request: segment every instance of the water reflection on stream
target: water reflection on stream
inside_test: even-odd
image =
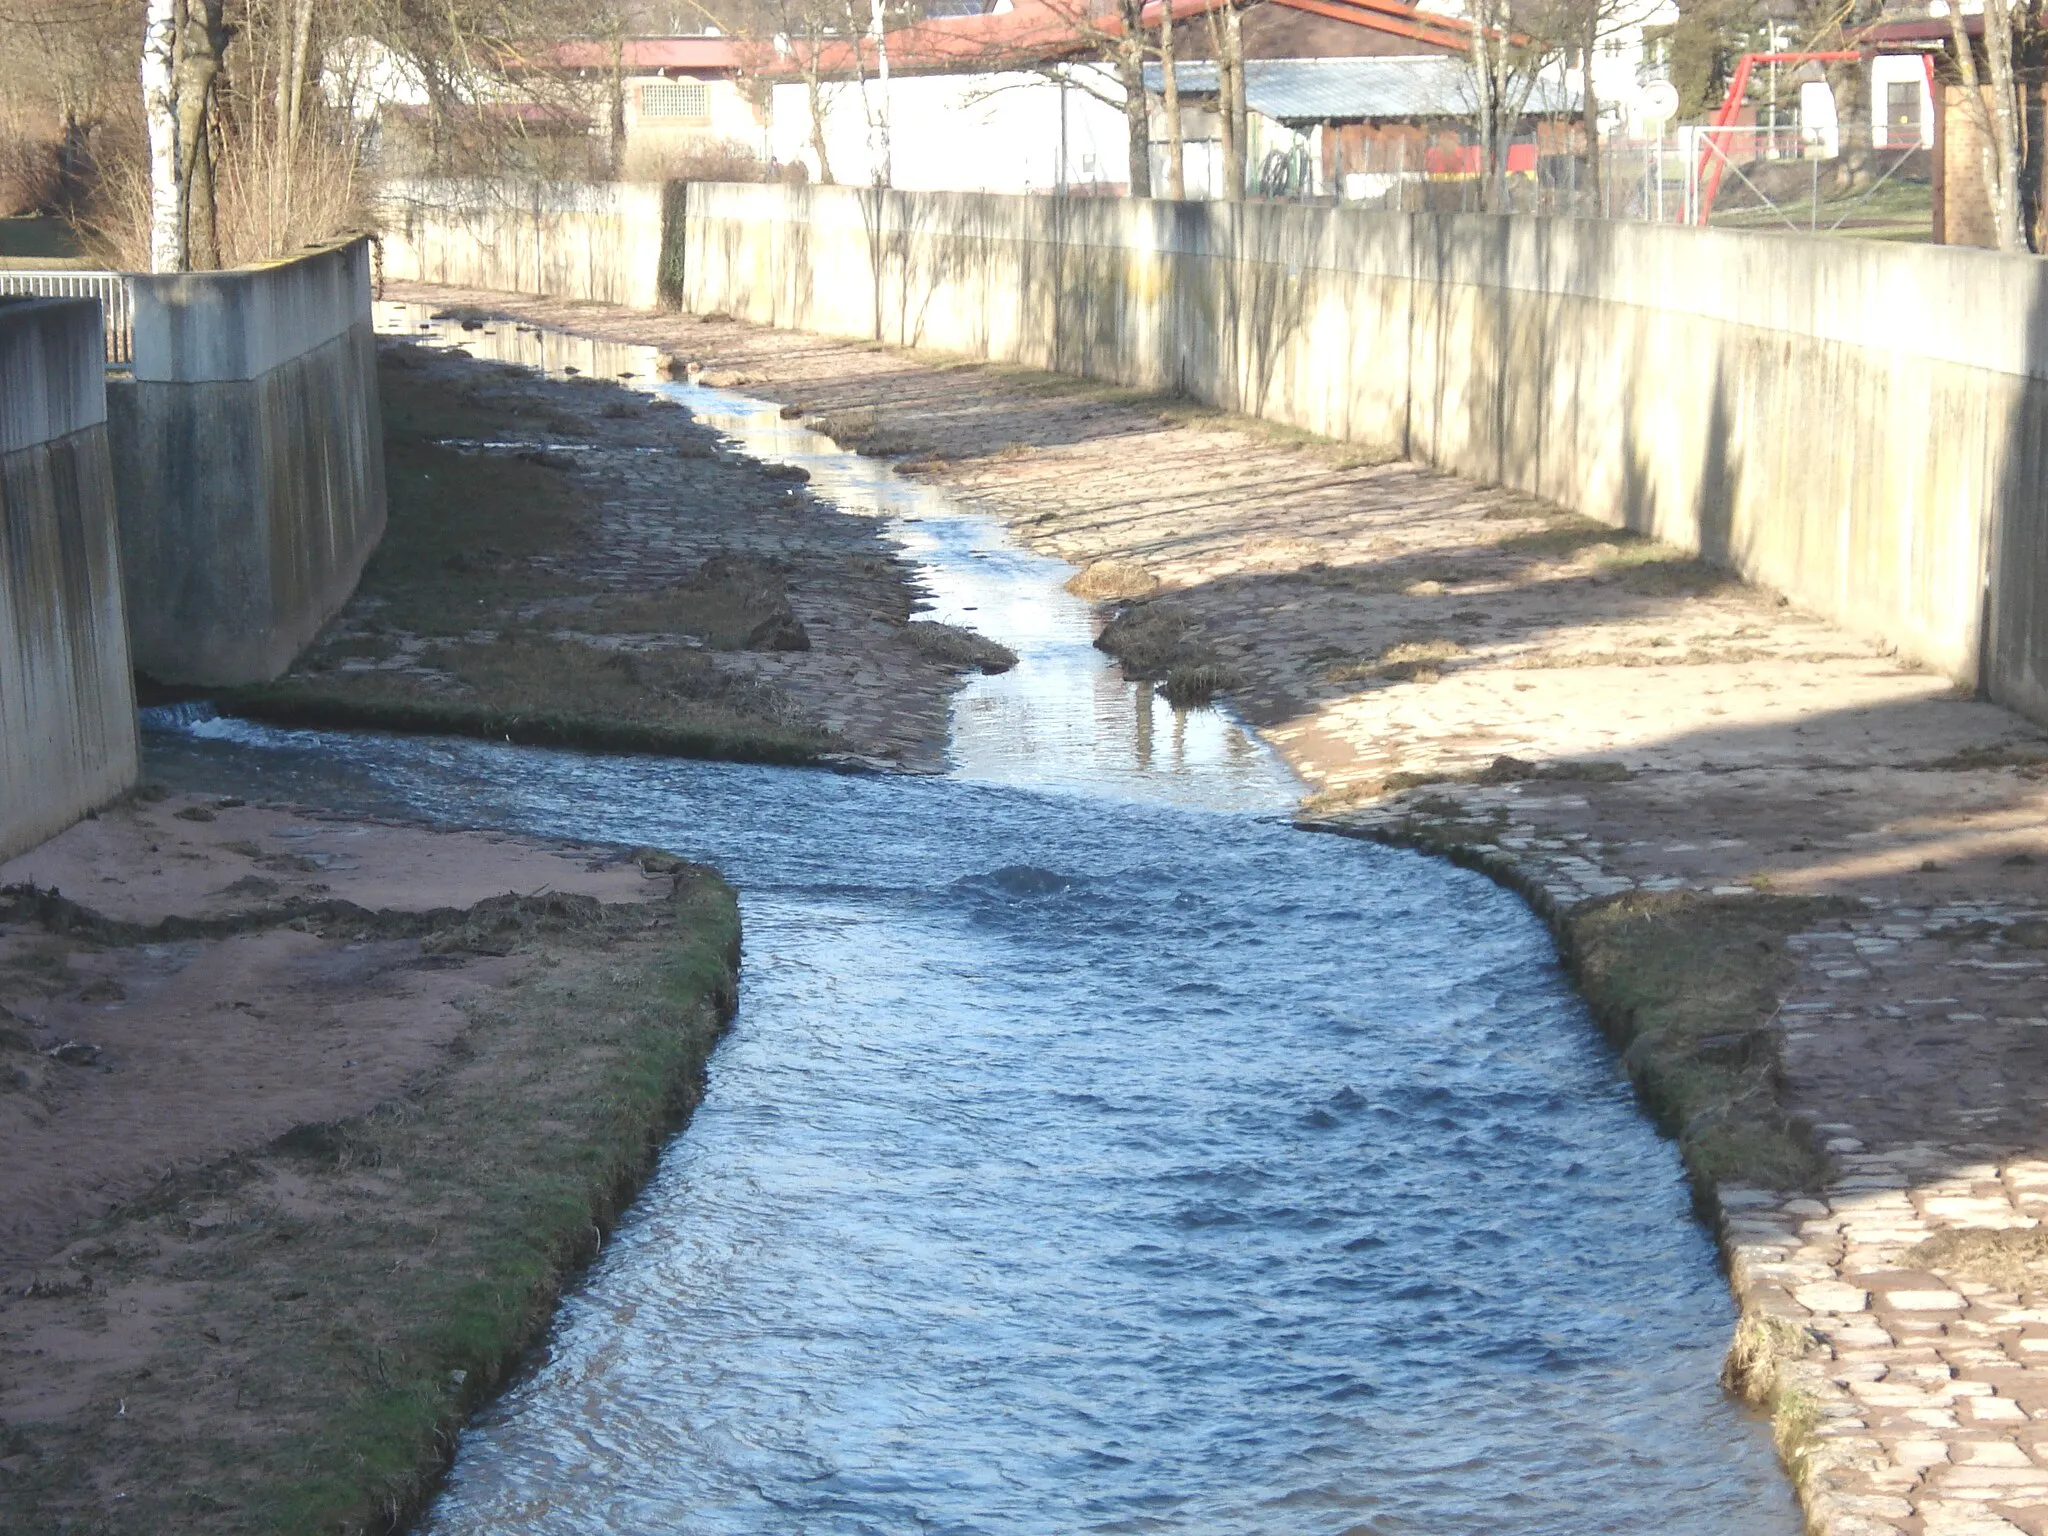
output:
[[[759,453],[804,462],[820,492],[892,526],[926,570],[943,618],[973,624],[1021,652],[1015,673],[972,683],[955,710],[954,773],[915,781],[157,718],[151,771],[174,781],[561,836],[658,843],[721,865],[743,890],[747,958],[738,1023],[713,1060],[711,1094],[560,1319],[536,1368],[468,1433],[431,1533],[1169,1533],[1794,1532],[1798,1521],[1764,1433],[1714,1385],[1732,1309],[1668,1147],[1643,1123],[1527,911],[1477,876],[1416,856],[1294,832],[1273,816],[1294,793],[1284,769],[1223,714],[1178,717],[1104,668],[1056,564],[1011,549],[992,525],[733,396],[662,385]],[[571,345],[504,327],[458,338],[475,353]],[[652,360],[573,354],[586,373],[640,372]]]

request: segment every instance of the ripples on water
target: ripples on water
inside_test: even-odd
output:
[[[1016,675],[975,683],[960,708],[962,771],[947,780],[906,781],[428,741],[273,731],[232,722],[157,717],[152,771],[185,782],[560,836],[659,844],[721,865],[742,889],[747,953],[738,1021],[712,1062],[710,1095],[559,1320],[535,1369],[469,1431],[432,1533],[1235,1533],[1792,1532],[1798,1523],[1765,1436],[1714,1384],[1733,1311],[1669,1147],[1644,1124],[1526,909],[1475,875],[1412,855],[1297,832],[1232,807],[1285,803],[1272,760],[1220,716],[1201,716],[1174,756],[1171,720],[1079,653],[1071,622],[1048,620]],[[1036,580],[1043,614],[1062,602],[1024,556],[946,557],[987,537],[985,524],[925,508],[944,617],[1007,580]],[[1025,751],[1073,794],[1024,789]]]

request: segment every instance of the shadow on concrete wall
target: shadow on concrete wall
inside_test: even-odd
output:
[[[2048,267],[2034,265],[2023,356],[2029,369],[2007,426],[2003,461],[1984,520],[1985,575],[1981,597],[1977,675],[1980,694],[2021,709],[2038,719],[2048,717]]]
[[[1731,450],[1733,425],[1724,368],[1717,359],[1710,394],[1708,419],[1694,501],[1693,518],[1702,557],[1737,569],[1744,563],[1747,552],[1734,547],[1734,513],[1741,494],[1742,466],[1739,452]]]

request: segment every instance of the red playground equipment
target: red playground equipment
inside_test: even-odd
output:
[[[1851,62],[1867,57],[1863,51],[1802,51],[1745,53],[1740,58],[1726,94],[1705,133],[1701,136],[1697,169],[1699,192],[1695,222],[1702,226],[1708,224],[1727,162],[1726,152],[1717,134],[1735,125],[1735,120],[1742,107],[1755,65]],[[1931,56],[1926,63],[1931,85],[1933,68]]]

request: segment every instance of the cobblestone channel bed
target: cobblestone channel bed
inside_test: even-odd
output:
[[[536,323],[663,348],[706,378],[857,424],[904,467],[1009,520],[1025,542],[1078,563],[1135,566],[1243,682],[1236,706],[1315,788],[1304,825],[1437,848],[1521,888],[1570,945],[1579,919],[1608,903],[1648,895],[1732,905],[1776,896],[1814,899],[1813,919],[1787,937],[1776,1013],[1737,1044],[1769,1055],[1776,1100],[1823,1170],[1810,1188],[1787,1192],[1707,1179],[1701,1189],[1744,1311],[1731,1374],[1770,1400],[1814,1530],[1831,1536],[2048,1534],[2048,1238],[2030,1238],[2048,1215],[2048,999],[2040,975],[2048,962],[2048,736],[1865,637],[1848,634],[1718,573],[1519,498],[1166,401],[813,336],[502,296],[413,289],[410,296],[483,305]]]

